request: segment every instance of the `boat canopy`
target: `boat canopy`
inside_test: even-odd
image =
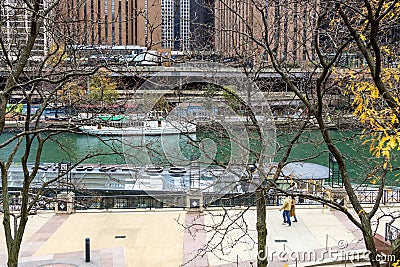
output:
[[[127,118],[126,116],[120,115],[109,115],[105,116],[99,116],[98,118],[102,120],[103,121],[117,121],[126,120]]]

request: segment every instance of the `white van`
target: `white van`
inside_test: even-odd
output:
[[[120,56],[118,60],[120,64],[121,63],[128,64],[134,61],[134,59],[139,55],[135,54],[130,54],[126,55]]]
[[[156,66],[161,65],[161,56],[160,56],[158,51],[152,50],[148,50],[150,51],[143,52],[136,56],[133,60],[134,65],[139,66]]]

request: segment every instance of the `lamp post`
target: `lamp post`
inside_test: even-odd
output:
[[[65,184],[66,186],[66,190],[68,194],[70,190],[71,176],[71,172],[69,171],[71,164],[70,162],[66,162],[62,161],[63,162],[59,163],[59,176],[64,175],[62,186]]]
[[[14,221],[14,238],[16,237],[18,229],[18,220],[21,216],[21,210],[22,196],[20,192],[14,192],[17,194],[11,196],[10,215],[13,217]]]
[[[336,159],[333,155],[333,154],[329,152],[329,159],[328,161],[330,174],[329,172],[329,178],[331,185],[331,187],[343,187],[343,181],[342,181],[338,166],[337,160]]]

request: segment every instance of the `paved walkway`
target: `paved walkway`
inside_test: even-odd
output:
[[[168,266],[175,267],[183,265],[190,266],[256,266],[255,260],[257,256],[256,233],[256,213],[254,209],[245,210],[240,208],[228,210],[213,210],[202,214],[171,209],[122,211],[123,210],[83,212],[67,215],[55,215],[50,212],[44,212],[30,218],[20,254],[20,266],[114,266],[141,267]],[[313,251],[319,256],[326,250],[351,250],[364,248],[361,234],[343,214],[320,206],[316,207],[297,206],[298,222],[293,222],[291,228],[282,224],[282,217],[278,207],[268,207],[267,215],[268,235],[268,255],[270,266],[282,266],[295,262],[283,254],[307,253]],[[84,246],[87,236],[91,241],[91,262],[85,262]],[[6,265],[5,241],[0,244],[0,266]],[[0,230],[0,238],[4,239],[4,234]]]

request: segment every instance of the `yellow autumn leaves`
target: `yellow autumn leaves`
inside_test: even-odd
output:
[[[348,85],[346,93],[353,95],[353,100],[354,114],[364,126],[362,137],[365,139],[364,144],[369,143],[371,154],[377,157],[383,157],[389,161],[391,152],[396,149],[400,151],[400,134],[399,129],[400,103],[398,97],[400,90],[399,86],[400,72],[400,68],[386,68],[382,70],[382,80],[396,101],[397,107],[389,107],[373,82],[374,81],[358,81],[355,74],[347,76],[352,80]],[[386,162],[384,167],[388,167]]]
[[[77,103],[81,104],[85,103],[96,104],[105,104],[107,105],[116,103],[118,99],[117,83],[110,78],[110,77],[100,73],[92,77],[87,80],[79,80],[71,81],[65,84],[62,90],[58,91],[58,101],[63,102],[66,104],[71,105]]]

